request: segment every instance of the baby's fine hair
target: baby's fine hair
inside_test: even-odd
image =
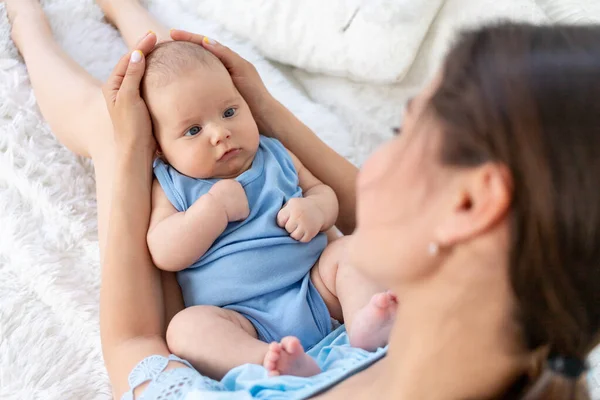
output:
[[[187,69],[200,66],[211,67],[219,66],[223,67],[220,61],[212,54],[199,45],[188,42],[180,41],[168,41],[159,43],[146,58],[146,70],[141,85],[143,98],[149,87],[156,88],[169,84],[176,77]]]

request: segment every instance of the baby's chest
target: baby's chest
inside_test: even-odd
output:
[[[251,216],[254,212],[259,216],[262,214],[268,214],[277,213],[290,199],[302,196],[302,191],[296,182],[279,182],[275,183],[266,181],[260,184],[243,186],[248,200]]]

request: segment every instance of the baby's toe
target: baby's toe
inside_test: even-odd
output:
[[[300,352],[303,352],[303,348],[298,338],[289,336],[291,337],[287,337],[283,338],[281,343],[283,348],[287,353],[292,354],[296,354]]]

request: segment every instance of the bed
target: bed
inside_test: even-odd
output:
[[[436,69],[456,29],[503,17],[534,22],[561,21],[576,22],[600,22],[600,6],[594,0],[329,0],[251,0],[152,0],[145,3],[167,26],[199,31],[231,46],[256,65],[272,93],[340,153],[359,166],[377,146],[392,135],[392,128],[400,124],[402,102],[417,91]],[[42,398],[47,399],[110,399],[111,393],[101,354],[98,323],[99,263],[92,164],[59,146],[38,111],[25,68],[9,36],[9,26],[0,3],[0,399]],[[42,1],[58,40],[75,60],[97,77],[104,80],[126,48],[115,29],[107,23],[93,0],[46,0]],[[600,400],[600,373],[596,369],[589,374],[594,397]],[[600,352],[592,354],[590,364],[600,365]]]

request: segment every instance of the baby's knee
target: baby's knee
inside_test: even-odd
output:
[[[183,314],[186,310],[184,309],[178,313],[173,317],[169,323],[166,333],[166,339],[167,345],[171,353],[177,354],[181,354],[180,351],[184,346],[183,343],[185,340],[185,330],[187,322],[187,317]]]
[[[214,319],[217,315],[218,308],[210,306],[194,306],[182,310],[175,315],[171,320],[167,328],[166,335],[167,346],[171,352],[180,356],[184,355],[187,349],[191,348],[193,344],[198,342],[197,338],[198,332],[203,332]]]

